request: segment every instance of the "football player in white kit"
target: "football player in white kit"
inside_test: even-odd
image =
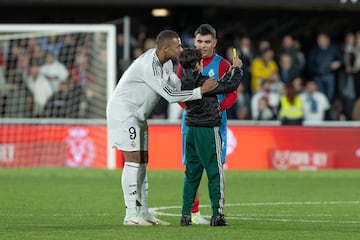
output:
[[[107,121],[110,138],[110,144],[114,147],[123,151],[125,161],[121,179],[126,209],[126,215],[123,224],[139,226],[166,225],[171,224],[157,218],[148,211],[148,183],[147,174],[148,152],[148,130],[147,119],[149,115],[158,102],[161,96],[170,102],[174,102],[194,100],[202,98],[202,94],[212,90],[218,85],[217,81],[211,78],[207,80],[203,86],[193,90],[181,91],[181,82],[173,71],[173,62],[178,60],[179,55],[183,49],[180,38],[176,32],[169,30],[164,30],[157,35],[156,42],[156,48],[148,50],[135,60],[124,73],[115,89],[113,94],[107,105]]]

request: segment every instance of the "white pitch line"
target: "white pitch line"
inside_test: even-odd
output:
[[[225,206],[231,206],[229,207],[240,206],[265,206],[284,205],[353,205],[360,204],[360,201],[329,201],[319,202],[321,201],[311,202],[308,201],[304,202],[300,202],[296,201],[298,202],[267,202],[247,203],[234,203],[232,204],[226,203]],[[165,206],[153,208],[150,208],[150,210],[154,211],[172,209],[177,209],[182,207],[178,205],[179,206]],[[200,205],[200,207],[209,207],[209,205]]]
[[[237,219],[245,221],[263,221],[286,222],[293,222],[316,223],[332,223],[355,224],[359,224],[360,221],[352,220],[322,220],[300,219],[274,218],[269,218],[269,216],[275,216],[273,215],[269,215],[261,217],[261,214],[256,217],[247,217],[250,215],[244,215],[240,214],[238,215],[230,215],[226,217],[229,219]],[[318,201],[312,202],[307,201],[305,202],[300,202],[269,202],[247,203],[239,203],[227,204],[225,205],[230,207],[239,206],[269,206],[292,205],[356,205],[360,204],[360,201],[326,201],[322,202]],[[150,211],[156,215],[178,217],[182,214],[178,214],[162,212],[162,210],[175,209],[181,209],[181,206],[161,206],[163,207],[151,208],[150,207]],[[333,215],[327,214],[309,214],[305,216],[311,217],[315,217],[313,216],[320,217],[330,217]],[[284,217],[300,217],[293,215],[287,215]],[[200,207],[209,207],[209,205],[200,205]],[[212,216],[204,215],[204,217],[210,217]]]
[[[318,220],[300,219],[287,219],[281,218],[283,219],[275,218],[244,218],[242,217],[238,218],[226,217],[229,219],[236,219],[250,221],[263,221],[282,222],[294,222],[313,223],[334,223],[353,224],[360,224],[360,221],[348,220]]]
[[[36,214],[30,213],[18,214],[0,213],[0,217],[33,217],[37,216],[44,217],[105,217],[114,216],[114,214],[102,213],[93,214],[81,213],[68,213],[70,214],[58,213],[46,214],[42,213]]]

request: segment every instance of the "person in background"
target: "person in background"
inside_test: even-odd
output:
[[[335,93],[336,81],[336,77],[335,72],[341,67],[343,58],[340,51],[337,46],[331,44],[330,38],[328,34],[324,33],[319,33],[317,37],[317,44],[311,51],[309,57],[309,66],[312,73],[312,78],[316,81],[319,91],[323,92],[328,98],[330,100],[334,97]]]
[[[321,92],[317,90],[317,87],[316,82],[312,80],[308,80],[306,84],[306,87],[305,92],[303,92],[300,96],[302,100],[303,104],[304,114],[304,120],[309,121],[311,121],[320,122],[325,120],[326,112],[330,107],[329,101],[328,100],[326,96]]]
[[[259,108],[260,104],[259,103],[261,99],[265,99],[266,102],[269,107],[275,112],[277,112],[280,100],[280,96],[277,92],[271,91],[271,82],[268,80],[264,80],[261,85],[261,89],[259,91],[255,93],[251,99],[251,115],[253,120],[257,120],[259,117]]]
[[[217,43],[217,34],[215,28],[208,24],[201,24],[196,30],[194,34],[194,42],[195,48],[200,49],[203,57],[203,67],[202,74],[206,76],[215,78],[216,79],[220,79],[231,67],[231,63],[216,53],[215,50]],[[226,160],[227,136],[227,114],[226,110],[234,104],[237,98],[237,91],[235,90],[226,94],[219,94],[218,96],[220,103],[220,108],[222,116],[222,119],[220,127],[220,132],[222,140],[222,163],[224,164]],[[199,193],[198,191],[192,209],[192,220],[194,224],[207,224],[210,222],[201,216],[199,206],[200,202],[199,197]],[[187,127],[185,123],[186,113],[186,109],[185,105],[181,105],[184,109],[182,117],[182,160],[183,164],[186,164],[186,155],[185,157],[186,147],[185,143],[186,141]],[[180,64],[177,70],[177,75],[181,78],[183,71],[181,64]]]
[[[285,94],[281,97],[280,101],[279,118],[281,122],[282,125],[302,125],[304,116],[302,99],[298,96],[292,83],[291,82],[287,84],[286,85],[285,90]]]
[[[271,74],[269,80],[271,84],[270,91],[273,92],[278,93],[276,94],[282,95],[285,85],[280,79],[279,73],[276,71],[272,73]]]
[[[355,99],[356,99],[360,98],[360,31],[357,31],[355,34],[355,41],[354,58],[353,69],[352,69],[354,76],[354,83]]]
[[[238,87],[237,90],[237,100],[234,105],[233,105],[228,109],[227,114],[228,119],[233,119],[246,120],[250,119],[250,97],[248,93],[245,90],[244,84],[241,82]],[[242,68],[245,76],[244,63]]]
[[[275,61],[274,60],[274,51],[270,48],[266,48],[261,52],[261,56],[254,59],[251,65],[251,90],[253,94],[257,92],[260,88],[261,87],[261,83],[263,80],[267,80],[269,79],[272,72],[277,71],[278,71],[278,67]]]
[[[352,115],[352,120],[355,121],[360,121],[360,98],[356,100],[353,108]]]
[[[59,84],[68,80],[68,74],[69,76],[68,69],[65,67],[66,66],[57,60],[52,52],[47,52],[46,55],[45,62],[44,64],[40,66],[40,73],[46,77],[50,82],[52,87],[53,92],[57,92],[59,89]]]
[[[283,36],[281,45],[279,53],[280,57],[279,58],[279,62],[281,62],[281,56],[284,55],[288,55],[291,59],[292,64],[295,74],[301,74],[304,69],[305,65],[305,58],[304,53],[300,50],[300,46],[297,46],[295,39],[290,35],[287,35]]]
[[[30,73],[28,76],[24,76],[26,85],[32,94],[33,98],[32,115],[32,117],[39,117],[43,116],[43,112],[46,104],[48,100],[54,93],[52,89],[51,85],[48,79],[40,73],[40,66],[38,62],[34,61],[30,63]]]
[[[239,57],[242,61],[243,62],[243,66],[242,68],[244,72],[244,76],[242,82],[244,86],[244,93],[250,95],[251,93],[250,85],[251,75],[251,64],[254,58],[254,54],[252,48],[252,42],[249,36],[243,36],[241,37],[236,39],[235,42],[235,48],[237,49],[237,53]],[[228,60],[232,60],[232,48],[228,49],[230,50]]]
[[[292,84],[295,90],[296,94],[300,95],[301,94],[305,91],[305,81],[304,76],[300,75],[293,77],[290,81]]]
[[[268,102],[267,98],[264,97],[260,98],[260,99],[258,103],[259,104],[258,109],[258,116],[256,120],[260,120],[264,121],[275,120],[276,118],[276,114],[275,112],[268,103]]]
[[[299,69],[296,67],[295,66],[291,57],[289,54],[282,54],[280,55],[279,64],[279,74],[282,82],[285,83],[289,82],[291,79],[297,75],[301,74],[300,73]]]

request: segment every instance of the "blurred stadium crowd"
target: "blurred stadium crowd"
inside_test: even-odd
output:
[[[238,98],[234,105],[227,111],[229,119],[250,120],[279,120],[280,97],[285,93],[284,88],[291,86],[302,101],[305,120],[314,121],[331,120],[335,121],[360,120],[360,31],[348,31],[341,33],[341,39],[333,40],[331,35],[324,31],[318,31],[313,42],[304,42],[289,34],[278,36],[281,41],[274,43],[264,36],[255,39],[245,34],[224,35],[222,28],[218,37],[217,53],[231,61],[232,47],[237,48],[239,56],[243,60],[245,74],[244,79],[238,90]],[[34,118],[38,117],[57,118],[99,118],[104,117],[105,108],[95,113],[89,103],[94,94],[90,87],[93,78],[89,59],[91,37],[85,34],[76,35],[67,35],[27,39],[27,41],[5,40],[0,41],[0,118]],[[135,59],[145,50],[155,46],[154,34],[144,25],[140,25],[131,37],[131,59]],[[180,119],[181,108],[177,104],[168,104],[163,98],[151,115],[151,119]],[[129,63],[123,61],[123,52],[124,36],[120,30],[117,35],[117,60],[118,80]],[[193,47],[193,30],[197,25],[176,29],[182,39],[184,47]]]
[[[93,39],[90,34],[85,33],[81,34],[70,34],[3,40],[0,41],[0,118],[90,118],[103,117],[104,113],[96,114],[91,107],[88,107],[94,96],[94,91],[89,85],[93,77],[93,73],[90,69],[90,63]]]
[[[285,93],[285,87],[291,87],[301,99],[303,108],[304,120],[311,121],[321,121],[325,120],[334,121],[360,120],[360,31],[348,31],[341,33],[341,40],[334,41],[329,33],[324,31],[315,32],[314,42],[302,42],[289,34],[279,35],[280,43],[276,45],[263,36],[263,38],[253,39],[245,34],[232,35],[231,39],[218,37],[217,53],[231,61],[233,47],[237,48],[238,54],[244,63],[245,77],[238,89],[238,100],[227,112],[229,119],[252,120],[276,120],[280,118],[279,114],[280,100]],[[142,26],[136,34],[132,36],[132,59],[134,59],[145,50],[154,46],[154,39],[146,30],[146,26]],[[150,116],[154,119],[179,119],[181,110],[177,104],[168,104],[163,98]],[[193,47],[193,37],[190,26],[179,32],[181,36],[184,47]],[[122,72],[122,53],[123,37],[120,32],[117,36],[119,76]],[[301,47],[305,44],[309,45],[305,50]]]

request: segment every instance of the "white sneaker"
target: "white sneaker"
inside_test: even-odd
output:
[[[196,212],[198,213],[191,213],[191,220],[193,224],[201,224],[208,225],[211,223],[203,217],[200,213],[201,212]]]
[[[152,224],[142,218],[138,216],[132,216],[134,217],[129,217],[124,219],[123,225],[128,226],[152,226]]]
[[[147,221],[149,224],[154,225],[165,226],[169,226],[170,224],[170,223],[159,219],[152,214],[150,213],[144,213],[143,215],[143,219]]]

